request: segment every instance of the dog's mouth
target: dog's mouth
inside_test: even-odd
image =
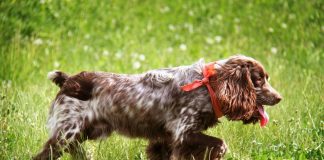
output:
[[[252,123],[254,124],[260,121],[260,125],[261,127],[265,127],[266,125],[269,121],[269,117],[265,110],[264,106],[259,104],[254,111],[254,112],[250,118],[242,120],[244,124],[248,124]]]
[[[266,126],[266,125],[268,122],[269,121],[269,117],[266,111],[265,110],[263,105],[259,105],[261,106],[258,106],[258,111],[260,115],[260,119],[259,117],[260,122],[260,126],[262,127]]]

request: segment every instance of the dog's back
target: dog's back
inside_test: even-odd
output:
[[[83,130],[86,134],[87,138],[94,139],[100,136],[104,136],[108,135],[113,131],[132,137],[143,137],[151,139],[168,135],[170,131],[175,131],[181,118],[179,113],[192,112],[196,109],[185,108],[183,111],[181,106],[187,106],[188,99],[188,95],[194,93],[188,93],[185,97],[178,86],[181,81],[188,74],[179,75],[183,72],[176,71],[180,68],[170,69],[154,70],[143,74],[133,75],[117,74],[101,72],[82,72],[73,76],[68,76],[64,73],[59,71],[51,72],[49,78],[61,88],[53,104],[52,113],[49,120],[49,128],[54,132],[60,128],[71,127],[72,130],[65,131],[67,135],[73,135]],[[208,96],[203,95],[202,98],[207,97],[204,101],[208,102]],[[212,116],[213,111],[209,109]]]

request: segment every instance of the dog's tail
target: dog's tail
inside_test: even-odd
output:
[[[55,84],[61,88],[65,82],[69,77],[66,73],[59,71],[51,71],[53,72],[49,72],[47,76],[49,80],[50,80],[55,83]]]

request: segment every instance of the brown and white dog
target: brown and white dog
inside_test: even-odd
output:
[[[79,144],[88,139],[92,140],[102,137],[107,137],[114,131],[126,136],[144,138],[148,140],[147,154],[149,159],[203,159],[207,152],[210,159],[219,159],[224,156],[227,146],[221,139],[209,136],[201,132],[216,124],[219,120],[215,115],[208,90],[205,85],[188,92],[182,91],[181,86],[203,78],[205,64],[202,60],[192,65],[165,69],[152,70],[146,73],[130,75],[99,72],[84,72],[71,76],[59,71],[50,72],[47,77],[61,88],[50,108],[48,127],[50,131],[50,138],[45,144],[43,150],[33,158],[36,159],[57,159],[64,151],[73,154],[78,150]],[[249,57],[239,55],[215,62],[214,69],[216,74],[209,78],[209,83],[216,94],[216,99],[223,115],[230,120],[240,120],[245,123],[255,123],[260,120],[268,120],[263,105],[276,105],[281,99],[279,93],[272,88],[268,82],[268,75],[261,64],[257,61]]]

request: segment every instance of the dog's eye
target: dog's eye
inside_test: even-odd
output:
[[[264,85],[264,81],[262,77],[258,77],[256,80],[256,81],[257,86],[261,86],[260,87]]]
[[[256,80],[256,81],[261,82],[262,80],[261,76],[260,78],[259,76]]]

